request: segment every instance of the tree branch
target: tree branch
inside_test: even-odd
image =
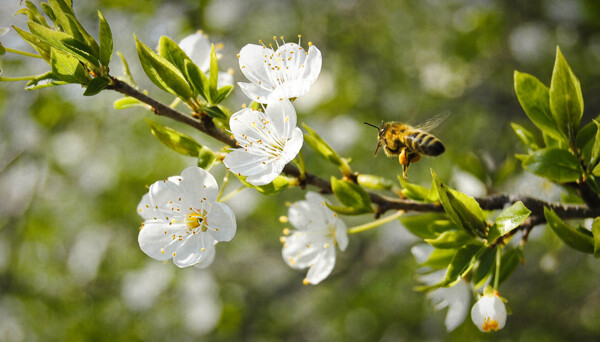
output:
[[[560,203],[551,203],[527,196],[499,194],[475,199],[484,210],[498,210],[520,201],[532,212],[531,216],[536,218],[529,223],[541,224],[545,222],[543,210],[545,206],[552,209],[562,218],[580,218],[600,216],[600,206],[594,205],[567,205]],[[202,132],[231,147],[237,147],[235,139],[214,124],[210,116],[203,116],[199,121],[159,102],[135,89],[126,83],[116,78],[111,77],[112,82],[107,88],[137,99],[150,106],[152,111],[158,115],[167,117],[195,128]],[[438,203],[423,203],[405,199],[393,198],[368,191],[372,203],[380,206],[375,214],[380,215],[389,210],[402,210],[416,212],[444,212],[443,207]],[[331,183],[313,174],[306,173],[303,181],[307,184],[314,186],[320,189],[322,193],[332,193]],[[290,163],[284,167],[283,172],[288,175],[299,178],[301,173],[298,168]]]

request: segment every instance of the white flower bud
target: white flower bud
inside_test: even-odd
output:
[[[505,326],[507,314],[504,303],[497,293],[490,294],[486,294],[479,299],[474,305],[471,311],[471,317],[475,325],[483,332],[491,332],[492,330],[496,331],[503,328]]]

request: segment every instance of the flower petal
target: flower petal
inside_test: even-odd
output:
[[[214,240],[210,233],[206,232],[199,232],[201,233],[189,236],[180,244],[178,249],[175,251],[176,253],[173,257],[174,264],[179,267],[185,267],[192,266],[198,263],[203,259],[208,258],[211,252],[210,250],[214,248]]]
[[[303,73],[301,78],[307,80],[311,82],[311,84],[315,82],[319,75],[321,70],[322,64],[322,56],[320,50],[316,46],[312,45],[308,50],[308,54],[305,61]]]
[[[239,53],[239,64],[242,72],[250,82],[267,90],[273,89],[276,85],[271,79],[268,66],[266,61],[273,55],[273,50],[260,45],[252,44],[248,44],[242,48]]]
[[[283,151],[281,155],[281,161],[286,164],[294,159],[298,154],[303,144],[303,134],[301,130],[297,127],[295,127],[292,132],[291,138],[286,142]]]
[[[483,295],[473,306],[471,312],[471,317],[475,325],[483,332],[489,332],[492,330],[497,330],[501,329],[505,326],[507,313],[504,303],[496,296],[491,296]]]
[[[349,241],[347,233],[347,228],[345,224],[341,219],[337,219],[335,223],[334,222],[335,230],[335,235],[336,241],[340,250],[344,252],[347,247]]]
[[[251,175],[246,178],[246,181],[251,184],[258,186],[265,185],[271,183],[282,171],[286,163],[276,162],[271,162],[264,165],[264,170],[259,173]]]
[[[221,242],[229,241],[236,235],[236,222],[234,213],[227,205],[219,202],[217,202],[212,205],[210,212],[208,213],[206,223],[208,226],[214,239]]]
[[[228,72],[218,72],[218,75],[217,88],[221,88],[225,86],[233,86],[234,84],[234,78],[232,74]]]
[[[145,220],[149,220],[155,217],[154,211],[152,208],[152,204],[150,199],[150,195],[151,194],[148,193],[144,194],[140,202],[137,207],[137,211],[140,216]]]
[[[208,72],[210,65],[210,60],[211,46],[210,42],[207,37],[203,34],[199,33],[195,33],[184,38],[179,44],[180,47],[201,70],[203,72]]]
[[[178,206],[187,204],[182,202],[186,202],[187,198],[183,198],[179,185],[174,182],[172,179],[158,181],[152,184],[149,189],[149,195],[151,203],[151,207],[154,207],[155,213],[153,214],[162,218],[162,217],[171,215]],[[179,197],[183,200],[178,201]]]
[[[206,250],[205,255],[204,253],[202,257],[195,265],[194,263],[194,267],[202,269],[206,268],[212,264],[215,258],[216,253],[216,249],[213,245],[213,248],[210,248]]]
[[[288,211],[288,217],[291,224],[298,229],[304,231],[319,229],[322,229],[326,227],[327,223],[322,212],[320,204],[316,204],[312,201],[305,200],[301,201],[297,201],[291,205]],[[318,196],[324,201],[318,194]],[[307,197],[308,199],[308,192]]]
[[[265,116],[267,116],[271,124],[272,129],[278,137],[290,139],[292,136],[293,132],[296,127],[297,117],[295,109],[290,101],[286,98],[281,99],[277,99],[268,103],[267,109],[265,111]]]
[[[242,91],[250,100],[255,101],[259,103],[267,103],[270,98],[271,91],[263,88],[252,83],[238,82],[238,84]]]
[[[172,258],[174,252],[178,249],[180,242],[178,236],[185,236],[185,232],[188,227],[184,224],[176,224],[170,225],[162,221],[158,221],[154,222],[150,221],[146,221],[138,236],[138,242],[142,251],[152,258],[158,260],[163,261]]]
[[[323,248],[324,244],[324,239],[317,235],[312,235],[299,231],[295,231],[290,236],[286,237],[286,241],[282,250],[282,256],[285,262],[291,267],[295,269],[301,269],[306,268],[315,263],[316,259]]]
[[[180,188],[185,194],[189,205],[197,209],[203,208],[205,202],[211,203],[216,201],[218,193],[218,186],[216,181],[210,173],[199,167],[193,166],[182,170]]]
[[[314,82],[306,79],[299,79],[295,80],[289,80],[276,87],[270,95],[269,100],[280,98],[295,98],[304,95],[309,91],[311,87]]]
[[[336,258],[335,248],[332,246],[324,249],[317,257],[314,264],[310,268],[305,279],[309,283],[315,285],[319,283],[323,280],[330,274],[334,267]]]
[[[231,131],[241,147],[244,147],[243,142],[248,141],[256,141],[260,139],[264,139],[264,133],[257,129],[257,126],[261,126],[261,122],[267,120],[262,112],[249,108],[245,108],[233,114],[230,119],[230,127]]]
[[[246,176],[250,176],[264,173],[265,172],[272,172],[271,169],[270,164],[265,164],[269,157],[254,154],[241,149],[237,149],[227,154],[223,162],[230,171],[236,174]]]

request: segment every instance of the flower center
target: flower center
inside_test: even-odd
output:
[[[302,54],[309,54],[301,46],[301,37],[300,35],[298,44],[292,43],[286,44],[282,37],[281,37],[283,45],[279,45],[277,37],[274,37],[278,50],[276,52],[269,43],[269,48],[263,45],[267,51],[265,51],[264,60],[265,66],[268,71],[267,74],[271,82],[276,85],[271,90],[275,89],[275,87],[288,81],[298,79],[301,71],[304,67],[304,58],[301,58]]]
[[[188,229],[191,233],[196,233],[196,231],[199,227],[201,232],[205,232],[208,228],[206,225],[206,211],[204,210],[200,212],[194,209],[192,212],[188,213],[186,218]]]
[[[498,331],[498,322],[494,320],[490,317],[486,317],[482,326],[482,329],[487,332],[489,332],[493,330],[496,331]]]

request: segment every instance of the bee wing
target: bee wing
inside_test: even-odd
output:
[[[415,126],[416,129],[421,130],[427,132],[431,131],[444,121],[450,116],[451,112],[449,111],[445,111],[441,113],[440,113],[417,126]]]

